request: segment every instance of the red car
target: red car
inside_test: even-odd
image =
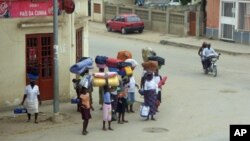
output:
[[[125,34],[129,32],[138,31],[140,33],[142,33],[144,29],[144,22],[135,14],[120,14],[122,15],[116,16],[112,19],[107,21],[106,23],[106,27],[109,32],[112,31],[118,31],[122,33],[123,34]]]

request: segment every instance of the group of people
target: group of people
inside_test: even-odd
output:
[[[111,126],[111,122],[115,120],[117,120],[119,124],[127,123],[128,122],[125,118],[125,112],[129,112],[134,113],[133,106],[133,105],[135,101],[135,91],[136,91],[135,87],[138,87],[133,76],[125,76],[121,78],[119,86],[115,87],[114,86],[110,86],[108,82],[108,79],[105,79],[106,83],[106,85],[101,87],[99,87],[99,103],[101,106],[100,110],[102,110],[103,114],[103,126],[102,128],[104,131],[109,130],[114,130]],[[90,111],[94,109],[92,105],[93,104],[92,99],[92,95],[93,87],[89,85],[91,85],[91,80],[90,78],[89,82],[83,83],[80,82],[85,79],[83,78],[78,81],[74,80],[73,81],[75,85],[76,92],[80,101],[77,107],[77,111],[81,112],[83,123],[83,129],[82,134],[85,135],[88,133],[87,128],[89,120],[91,117]],[[86,78],[86,75],[90,75],[85,72],[81,75]],[[104,68],[100,68],[98,72],[104,72]],[[106,123],[108,123],[108,128],[106,128]]]
[[[129,76],[123,76],[120,78],[120,82],[119,86],[110,86],[106,78],[106,85],[99,88],[99,103],[101,106],[100,110],[102,110],[103,116],[102,115],[103,124],[102,128],[104,131],[109,130],[114,130],[111,126],[112,121],[117,121],[118,124],[123,124],[128,122],[125,117],[125,113],[135,113],[133,105],[135,101],[135,95],[138,89],[139,91],[139,85],[137,84],[133,75]],[[161,79],[162,79],[157,70],[155,73],[151,72],[145,72],[141,78],[141,89],[145,90],[144,96],[144,104],[150,106],[150,111],[148,116],[146,119],[147,121],[151,115],[151,120],[155,120],[154,116],[158,110],[158,106],[160,105],[161,99],[161,89],[157,87]],[[91,94],[93,89],[85,87],[88,85],[82,86],[78,87],[78,88],[83,90],[77,90],[78,96],[80,100],[79,106],[77,110],[81,112],[83,123],[83,129],[82,134],[85,135],[88,133],[87,130],[88,123],[91,118],[90,110],[94,110],[92,106]],[[102,68],[99,68],[99,72],[103,72],[106,71]],[[106,129],[106,123],[109,124]]]
[[[218,55],[213,48],[212,48],[210,43],[203,42],[201,47],[200,48],[198,52],[198,54],[201,58],[201,62],[204,70],[208,68],[211,64],[210,59],[209,61],[209,57],[214,56],[218,56]]]
[[[103,113],[103,126],[102,128],[104,131],[109,130],[114,130],[111,126],[112,121],[117,121],[118,124],[128,123],[125,117],[125,112],[131,113],[135,112],[133,107],[135,100],[135,95],[139,89],[139,85],[137,84],[133,75],[128,76],[121,76],[119,82],[119,86],[110,86],[108,80],[109,79],[105,79],[106,85],[99,88],[99,104],[102,104],[100,109]],[[93,106],[92,94],[93,90],[92,81],[92,76],[89,72],[89,69],[88,69],[81,73],[79,79],[73,79],[72,81],[77,94],[77,98],[80,100],[77,106],[77,111],[81,113],[82,121],[83,119],[82,130],[82,134],[84,135],[88,134],[87,128],[89,121],[92,117],[91,114],[91,110],[95,111],[94,110]],[[141,78],[141,82],[140,89],[143,89],[144,93],[144,104],[149,106],[150,110],[148,116],[146,120],[148,120],[151,115],[151,120],[155,120],[154,116],[158,110],[161,100],[161,88],[158,87],[158,84],[162,79],[158,71],[152,72],[144,71]],[[35,123],[38,123],[38,107],[41,102],[39,89],[34,80],[30,80],[30,84],[26,86],[24,95],[22,103],[27,109],[28,122],[31,118],[31,114],[35,114]],[[105,68],[99,68],[99,72],[105,72]],[[106,123],[109,124],[106,129]],[[135,67],[131,68],[134,69]]]

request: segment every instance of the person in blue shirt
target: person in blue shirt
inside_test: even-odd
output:
[[[107,130],[106,127],[106,122],[108,122],[108,130],[113,130],[111,127],[111,123],[112,117],[111,113],[112,111],[111,101],[111,97],[109,85],[105,85],[104,87],[103,102],[103,108],[102,106],[103,114],[103,130],[105,131]],[[107,82],[106,84],[108,84]]]

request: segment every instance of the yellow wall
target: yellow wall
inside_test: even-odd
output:
[[[0,67],[1,65],[0,74],[0,109],[7,107],[14,106],[21,103],[22,98],[24,93],[24,89],[26,84],[25,51],[25,34],[46,33],[53,33],[53,26],[39,27],[32,27],[20,28],[20,23],[26,23],[26,25],[30,25],[30,23],[53,23],[52,18],[54,17],[33,17],[31,18],[18,18],[0,19]],[[85,56],[88,56],[88,25],[87,10],[88,12],[87,4],[87,0],[75,0],[76,4],[76,8],[74,14],[67,14],[63,12],[59,17],[58,39],[59,45],[59,87],[59,93],[60,99],[68,99],[74,95],[75,95],[72,85],[71,80],[76,76],[69,72],[69,67],[75,63],[76,54],[75,43],[75,32],[77,28],[82,27],[84,28],[84,34],[83,32],[84,40],[83,50]]]

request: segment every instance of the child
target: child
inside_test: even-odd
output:
[[[108,85],[105,85],[104,88],[103,103],[103,108],[102,106],[103,112],[103,130],[105,131],[107,130],[105,126],[106,122],[108,122],[108,130],[114,130],[111,127],[111,118],[112,120],[111,115],[112,110],[111,101],[111,97],[110,90]]]
[[[133,113],[134,113],[133,106],[134,101],[135,103],[135,88],[136,86],[139,90],[139,87],[136,83],[133,75],[129,77],[128,90],[128,92],[127,103],[129,107],[127,108],[128,110],[126,111]]]
[[[80,91],[80,110],[82,115],[83,125],[83,129],[82,134],[85,135],[88,133],[87,129],[89,121],[90,118],[91,120],[91,115],[90,110],[92,106],[90,100],[90,96],[88,92],[88,89],[86,87],[82,87]]]
[[[118,118],[118,123],[121,124],[126,123],[129,121],[125,120],[125,111],[127,103],[127,98],[126,100],[127,92],[127,85],[129,81],[130,80],[126,77],[124,77],[122,81],[121,88],[121,90],[117,93],[119,93],[118,96],[117,109],[118,115],[119,113]],[[122,121],[121,119],[122,117]]]

